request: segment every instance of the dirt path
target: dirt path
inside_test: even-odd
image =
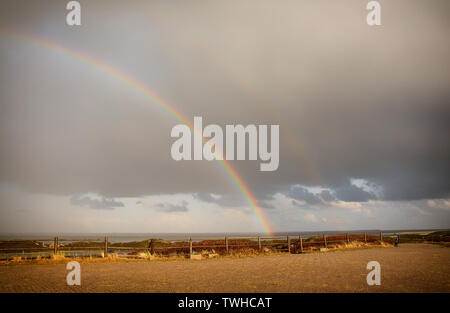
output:
[[[199,261],[147,262],[81,264],[81,286],[66,286],[66,265],[33,265],[25,264],[0,266],[0,292],[450,292],[450,249],[434,245],[416,244],[406,244],[396,248],[380,248],[299,255],[288,255],[233,259],[227,258]],[[374,260],[381,264],[381,286],[368,286],[366,282],[366,264]]]

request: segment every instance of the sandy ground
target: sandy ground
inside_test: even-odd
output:
[[[243,258],[224,258],[198,261],[142,262],[121,262],[111,263],[81,264],[81,286],[66,286],[67,271],[64,265],[20,264],[0,266],[0,292],[189,292],[450,292],[450,249],[435,245],[417,244],[405,244],[397,248],[378,248],[297,255],[266,256]],[[381,286],[367,286],[366,276],[369,271],[365,267],[369,261],[378,261],[381,265]]]

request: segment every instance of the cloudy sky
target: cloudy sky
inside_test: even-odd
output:
[[[66,26],[66,1],[32,1],[4,0],[0,12],[0,233],[21,232],[208,232],[263,231],[256,216],[220,165],[213,161],[174,161],[171,157],[171,128],[180,123],[136,89],[113,76],[68,54],[20,38],[44,40],[101,61],[141,83],[192,121],[195,116],[202,116],[205,124],[280,124],[280,166],[275,172],[259,172],[259,161],[230,161],[231,165],[246,183],[274,231],[434,228],[450,228],[450,18],[450,2],[446,0],[413,0],[381,1],[381,26],[370,27],[366,23],[366,1],[300,0],[220,0],[155,1],[81,0],[81,26]]]

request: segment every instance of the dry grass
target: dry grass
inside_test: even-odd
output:
[[[333,251],[337,250],[354,249],[361,249],[368,248],[383,247],[387,248],[389,247],[393,247],[393,245],[389,243],[385,242],[370,243],[366,243],[357,241],[353,241],[349,243],[339,244],[332,244],[328,246],[328,250]]]
[[[45,264],[49,265],[58,264],[65,264],[70,261],[76,261],[83,264],[90,263],[98,263],[119,262],[142,261],[147,261],[144,259],[128,259],[119,257],[117,254],[110,254],[106,257],[67,257],[60,253],[53,255],[49,258],[43,258],[39,256],[33,259],[28,259],[20,257],[15,257],[11,260],[5,261],[1,261],[0,264],[6,265],[9,264]]]
[[[344,250],[355,250],[359,249],[380,248],[389,248],[394,246],[390,243],[386,242],[378,242],[366,243],[358,241],[352,241],[349,243],[329,243],[325,252],[330,252]],[[321,252],[320,249],[324,247],[310,246],[309,247],[305,247],[303,250],[304,253],[316,253]]]
[[[251,248],[244,248],[242,249],[234,250],[230,250],[230,252],[228,255],[222,256],[221,257],[241,258],[246,257],[255,257],[262,256],[277,255],[286,254],[282,252],[278,252],[271,249],[265,249],[261,252],[255,249]]]

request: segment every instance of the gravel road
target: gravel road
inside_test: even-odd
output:
[[[81,286],[66,286],[67,271],[64,265],[22,264],[0,265],[0,292],[189,292],[450,292],[450,249],[436,245],[418,244],[405,244],[397,248],[378,248],[295,255],[287,255],[234,258],[224,258],[196,261],[162,261],[101,263],[81,264]],[[367,286],[366,276],[369,271],[366,266],[369,261],[378,261],[381,265],[381,286]]]

